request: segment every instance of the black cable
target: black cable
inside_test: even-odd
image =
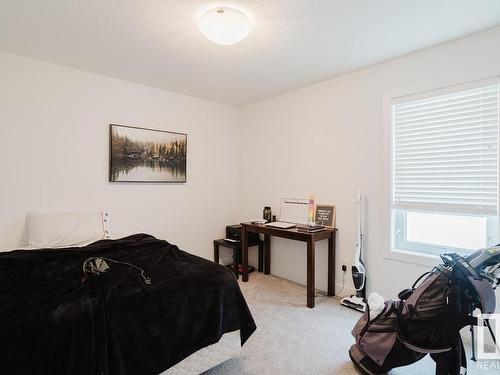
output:
[[[342,287],[340,291],[335,294],[342,294],[340,293],[344,290],[345,284],[345,277],[346,271],[343,271],[343,276]]]
[[[109,270],[109,266],[105,263],[107,267],[104,271],[100,270],[96,263],[97,260],[107,261],[112,263],[125,265],[133,268],[140,271],[140,275],[143,280],[145,284],[150,285],[151,283],[151,279],[145,275],[145,271],[143,269],[136,266],[132,264],[127,262],[117,261],[109,258],[103,257],[92,257],[85,260],[82,267],[84,276],[85,278],[87,275],[87,273],[98,275],[104,272],[106,272],[108,268]]]
[[[340,293],[344,290],[345,284],[345,276],[346,272],[344,270],[343,275],[342,286],[341,290],[335,293],[335,296],[332,297],[338,299],[340,298],[343,298],[343,296],[339,296]],[[331,297],[333,296],[328,296],[328,294],[322,291],[318,290],[316,290],[315,293],[315,297],[321,297],[319,296],[327,297]]]

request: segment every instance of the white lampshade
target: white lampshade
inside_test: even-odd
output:
[[[238,43],[247,37],[253,28],[253,24],[246,14],[239,10],[233,8],[223,7],[219,7],[208,10],[198,19],[198,27],[201,32],[206,38],[215,43],[223,45],[230,45]]]

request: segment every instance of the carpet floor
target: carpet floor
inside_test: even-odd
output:
[[[232,375],[236,374],[255,375],[277,374],[332,375],[358,375],[348,356],[348,351],[354,340],[350,332],[355,323],[360,316],[358,312],[342,307],[337,299],[321,296],[316,298],[316,306],[313,310],[306,307],[306,290],[304,286],[276,277],[255,272],[250,275],[250,281],[240,285],[257,325],[257,330],[243,347],[240,355],[221,364],[204,373],[204,375]],[[434,375],[434,363],[428,356],[413,365],[391,371],[390,375]],[[469,375],[491,375],[500,373],[499,368],[489,369],[479,368],[475,362],[469,361]]]

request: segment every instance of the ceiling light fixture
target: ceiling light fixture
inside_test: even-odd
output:
[[[206,38],[215,43],[223,45],[232,45],[240,42],[246,38],[252,30],[253,24],[247,15],[241,11],[233,8],[225,7],[220,7],[216,8],[213,8],[205,12],[198,20],[198,27],[201,32]]]

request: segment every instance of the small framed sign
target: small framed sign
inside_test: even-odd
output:
[[[334,205],[318,204],[315,208],[315,223],[319,225],[323,225],[328,227],[335,228],[336,214],[336,209]]]

